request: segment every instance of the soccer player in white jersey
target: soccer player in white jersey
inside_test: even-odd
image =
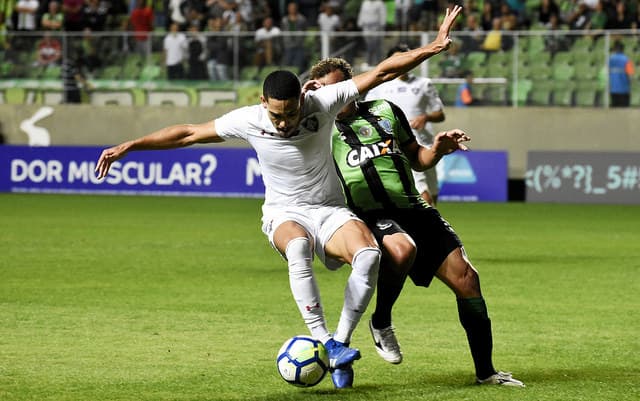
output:
[[[107,178],[111,165],[131,151],[179,148],[199,143],[217,143],[229,138],[243,138],[256,150],[266,190],[263,208],[262,229],[275,249],[287,260],[292,294],[312,336],[322,341],[328,349],[331,369],[347,366],[360,357],[359,350],[348,346],[353,332],[374,293],[379,267],[380,251],[374,237],[365,224],[346,207],[330,149],[331,133],[336,115],[344,106],[375,86],[404,74],[425,60],[447,49],[452,42],[448,32],[463,8],[456,6],[447,10],[438,34],[433,42],[422,47],[388,58],[371,70],[345,81],[303,94],[298,78],[290,72],[281,70],[273,72],[265,79],[260,104],[240,108],[206,123],[173,125],[104,150],[95,166],[98,178]],[[333,336],[327,328],[318,287],[312,269],[313,251],[329,269],[337,268],[345,263],[351,264],[352,270],[347,282],[342,312]]]
[[[432,122],[443,122],[445,119],[444,106],[436,88],[430,79],[426,77],[419,77],[410,73],[406,73],[396,79],[384,83],[368,92],[365,100],[384,99],[397,105],[406,115],[418,143],[423,146],[431,147],[434,138]],[[424,171],[412,170],[416,188],[424,200],[432,206],[436,207],[439,190],[439,186],[436,169],[431,168]],[[409,47],[404,44],[398,44],[389,50],[388,56],[401,52],[409,51]]]

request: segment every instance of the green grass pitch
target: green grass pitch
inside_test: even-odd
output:
[[[396,307],[394,320],[406,360],[398,366],[388,365],[375,354],[366,325],[370,310],[354,335],[353,345],[360,348],[364,357],[356,364],[355,389],[335,392],[329,379],[310,389],[298,389],[283,382],[275,369],[275,354],[286,337],[307,333],[288,288],[287,266],[271,248],[260,230],[260,199],[226,199],[4,194],[0,198],[0,400],[312,400],[400,400],[563,400],[640,400],[640,206],[569,205],[512,203],[502,204],[443,203],[439,209],[457,231],[480,274],[494,329],[494,362],[498,369],[511,371],[528,386],[521,389],[476,386],[466,340],[458,321],[453,294],[438,281],[427,290],[408,284]],[[335,273],[315,265],[330,328],[337,323],[348,266]]]

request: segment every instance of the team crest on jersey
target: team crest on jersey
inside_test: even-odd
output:
[[[307,130],[313,132],[317,132],[319,127],[319,123],[317,118],[314,116],[310,116],[312,117],[307,118],[303,121],[301,125]]]
[[[392,134],[393,134],[391,122],[390,121],[385,119],[381,119],[379,122],[380,125],[387,133]]]
[[[373,132],[372,128],[368,126],[362,126],[359,130],[359,134],[360,136],[368,138],[372,136],[372,132]]]

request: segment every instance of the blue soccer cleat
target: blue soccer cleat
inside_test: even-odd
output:
[[[331,378],[335,388],[338,389],[353,388],[354,372],[352,364],[348,364],[348,365],[338,368],[331,370]]]
[[[333,339],[331,339],[324,344],[329,356],[329,367],[332,369],[341,368],[352,363],[352,362],[361,358],[360,350],[356,349],[350,348],[344,344]]]

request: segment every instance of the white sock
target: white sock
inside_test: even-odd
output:
[[[285,253],[288,261],[289,277],[291,291],[304,320],[313,337],[325,343],[331,336],[327,328],[320,297],[320,293],[312,270],[312,255],[311,246],[308,238],[300,237],[292,240],[288,243]]]
[[[352,271],[347,282],[344,298],[344,304],[336,332],[334,335],[334,340],[344,343],[350,343],[352,334],[366,309],[375,291],[379,269],[381,254],[380,250],[376,248],[363,248],[354,255],[352,262]]]

